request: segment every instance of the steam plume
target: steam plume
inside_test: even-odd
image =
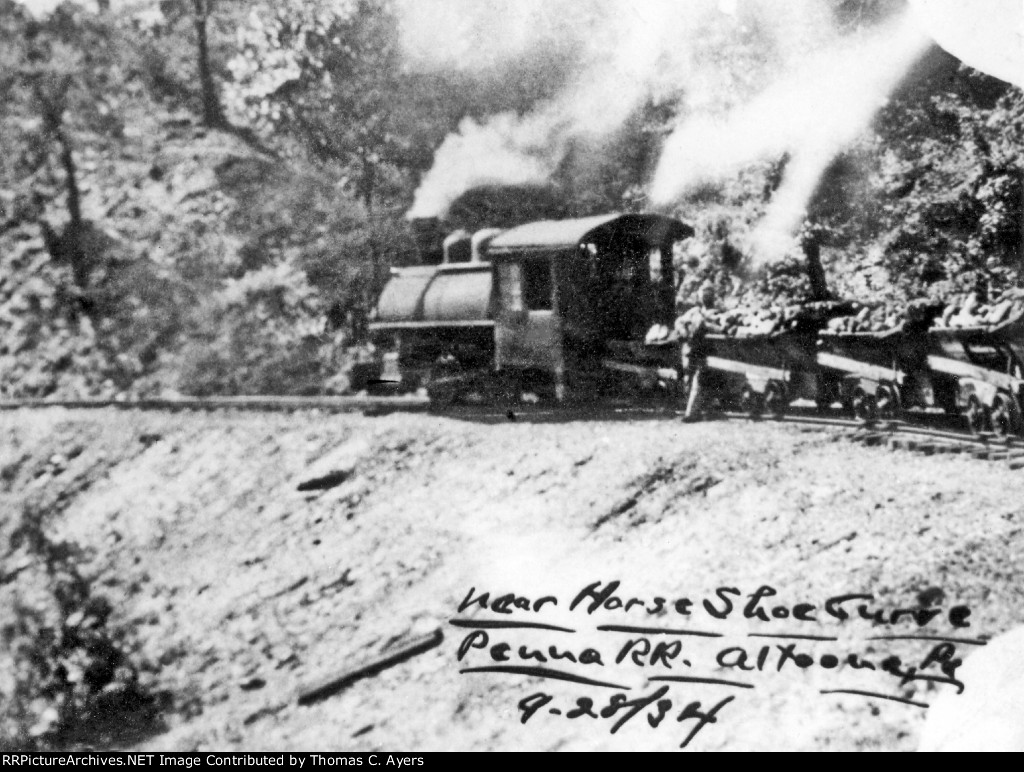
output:
[[[408,214],[410,218],[435,216],[444,213],[459,194],[473,187],[491,183],[514,185],[545,182],[549,178],[562,151],[562,143],[552,116],[543,113],[523,119],[507,113],[496,116],[482,126],[470,118],[464,119],[458,132],[447,137],[436,153],[433,166],[416,193],[413,206]]]
[[[502,5],[503,14],[497,14],[494,4],[446,2],[439,9],[442,30],[425,41],[423,29],[412,20],[423,21],[436,4],[410,1],[410,15],[406,20],[406,42],[413,60],[424,66],[494,67],[504,60],[527,54],[542,41],[559,35],[559,45],[577,52],[567,87],[556,98],[539,101],[527,115],[501,114],[483,122],[464,121],[457,133],[447,137],[436,155],[434,167],[424,179],[409,215],[413,217],[443,214],[452,201],[469,187],[489,183],[545,182],[554,171],[573,138],[602,137],[618,129],[655,86],[659,71],[677,67],[668,39],[671,21],[714,7],[710,0],[680,5],[669,0],[651,0],[635,4],[617,0],[592,0],[582,3],[565,0],[529,0],[513,5]],[[457,64],[451,60],[453,50],[459,52]],[[428,28],[437,30],[436,20]]]
[[[675,101],[684,120],[668,139],[651,185],[652,199],[668,204],[694,185],[725,178],[755,160],[791,155],[786,175],[756,236],[756,247],[767,258],[786,248],[824,169],[863,130],[885,98],[923,50],[926,40],[906,21],[897,21],[850,39],[840,35],[827,2],[804,0],[782,3],[769,0],[537,0],[404,0],[406,12],[403,34],[411,61],[420,67],[472,69],[499,66],[551,42],[576,53],[565,88],[553,97],[545,94],[526,115],[503,114],[481,121],[466,121],[442,145],[417,195],[410,216],[442,215],[456,197],[477,184],[542,182],[550,178],[575,138],[599,138],[618,130],[644,100]],[[723,49],[741,58],[721,56]]]
[[[866,36],[839,42],[805,58],[798,66],[787,71],[751,101],[721,118],[695,117],[679,126],[667,141],[651,187],[653,201],[666,204],[693,186],[724,179],[754,161],[790,156],[783,181],[753,236],[752,249],[760,259],[773,259],[788,249],[819,179],[832,160],[866,128],[891,91],[925,49],[929,42],[908,19],[900,19]]]

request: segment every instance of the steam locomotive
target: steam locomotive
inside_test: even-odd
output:
[[[724,407],[780,417],[796,400],[810,400],[823,409],[838,406],[866,421],[896,417],[916,408],[963,415],[970,429],[1004,436],[1021,432],[1024,408],[1024,303],[1005,306],[996,324],[980,319],[952,325],[940,323],[941,307],[931,307],[878,331],[847,324],[859,307],[847,302],[814,303],[774,310],[771,324],[740,326],[705,323],[698,312],[678,317],[673,245],[693,235],[693,228],[675,219],[655,214],[609,214],[579,219],[539,221],[504,230],[451,233],[444,241],[439,264],[394,268],[373,313],[370,330],[384,361],[380,382],[407,389],[425,388],[433,403],[446,404],[462,399],[515,402],[527,394],[557,402],[594,400],[613,395],[644,399],[685,400],[692,368],[687,353],[699,349],[711,397]]]

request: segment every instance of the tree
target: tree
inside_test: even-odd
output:
[[[1024,93],[962,66],[947,72],[940,89],[927,84],[897,99],[883,112],[877,129],[881,142],[874,173],[879,194],[878,231],[886,262],[896,282],[912,295],[935,295],[966,291],[979,285],[998,290],[1024,281]]]
[[[210,61],[208,34],[208,24],[215,5],[215,0],[192,0],[193,14],[197,48],[197,66],[202,92],[203,119],[206,126],[215,127],[223,125],[225,121]]]
[[[119,92],[116,84],[120,72],[110,50],[117,49],[111,29],[98,18],[71,4],[64,4],[43,20],[30,19],[17,6],[4,9],[3,40],[0,85],[0,115],[9,143],[8,152],[13,155],[14,176],[18,178],[23,214],[38,220],[53,259],[70,264],[75,284],[81,289],[87,288],[93,259],[86,245],[90,230],[83,212],[77,155],[79,141],[100,142],[118,135],[122,127],[118,116]],[[42,193],[53,179],[59,180],[67,222],[60,228],[44,214],[46,196]]]
[[[302,151],[321,164],[341,166],[357,198],[372,211],[389,177],[398,174],[404,163],[405,144],[394,129],[394,118],[401,106],[401,79],[396,24],[386,0],[354,0],[346,5],[315,0],[303,0],[283,6],[266,5],[250,18],[250,24],[244,31],[243,52],[230,63],[235,74],[238,105],[254,123],[268,133],[278,132],[295,140]]]

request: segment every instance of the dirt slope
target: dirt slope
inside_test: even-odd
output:
[[[155,679],[174,693],[181,709],[168,716],[168,730],[143,744],[159,749],[676,749],[698,721],[675,718],[693,700],[706,711],[727,697],[716,722],[699,729],[691,749],[913,749],[926,711],[911,704],[820,691],[850,687],[925,702],[949,685],[901,681],[880,671],[776,665],[781,644],[815,656],[855,653],[876,663],[893,654],[916,666],[932,648],[923,641],[868,640],[871,636],[915,633],[911,619],[880,627],[855,618],[841,624],[821,611],[825,598],[846,593],[873,593],[875,607],[916,606],[919,592],[937,587],[943,612],[924,632],[967,637],[996,634],[1024,620],[1024,535],[1021,528],[1024,475],[1001,464],[954,456],[927,457],[847,444],[829,434],[767,424],[710,423],[686,426],[670,419],[489,424],[431,416],[73,413],[50,411],[0,414],[0,532],[8,533],[24,501],[42,495],[68,504],[52,529],[91,551],[90,570],[161,668]],[[592,696],[598,712],[616,690],[514,674],[459,673],[460,668],[496,665],[489,646],[510,642],[511,664],[553,668],[632,688],[629,697],[653,694],[664,682],[646,681],[654,673],[738,680],[755,688],[670,682],[668,717],[655,729],[643,717],[653,706],[612,734],[613,718],[567,718],[578,697]],[[347,665],[439,627],[445,635],[442,645],[306,708],[294,704],[295,690]],[[780,593],[762,606],[816,604],[816,622],[746,620],[739,609],[720,622],[701,607],[717,587],[735,587],[745,596],[765,583]],[[679,640],[682,652],[670,668],[613,661],[631,635],[595,629],[612,623],[720,633],[724,638],[652,636],[653,642]],[[665,613],[569,610],[570,601],[586,585],[619,580],[622,597],[667,598]],[[457,654],[470,630],[450,625],[452,618],[528,620],[578,631],[489,630],[488,646]],[[539,612],[457,611],[470,591],[557,597]],[[598,650],[604,665],[520,659],[518,645]],[[718,668],[715,653],[739,645],[755,655],[769,645],[769,663],[763,672]],[[516,703],[541,691],[554,698],[523,725]],[[298,492],[298,484],[327,470],[345,480],[327,490]],[[971,606],[970,628],[953,629],[945,616],[958,603]],[[0,604],[10,604],[31,570],[0,590]],[[835,641],[752,638],[751,634],[820,635]],[[690,617],[675,612],[676,598],[693,600]]]

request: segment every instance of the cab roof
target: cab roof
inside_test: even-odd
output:
[[[693,235],[693,229],[680,221],[670,217],[653,214],[633,214],[612,213],[604,215],[564,220],[547,220],[530,223],[508,230],[491,240],[487,254],[494,256],[524,251],[554,251],[577,248],[580,244],[616,241],[623,238],[638,240],[652,247],[661,246]]]

